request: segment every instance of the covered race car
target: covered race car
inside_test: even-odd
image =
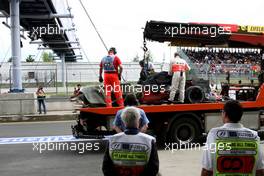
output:
[[[128,83],[121,84],[121,88],[123,92],[124,101],[126,99],[126,95],[129,93],[135,94],[140,104],[159,104],[168,103],[170,88],[172,76],[168,75],[168,72],[164,72],[156,73],[150,76],[144,81],[140,84],[135,84],[135,85]],[[201,80],[188,80],[186,86],[186,91],[185,95],[186,95],[185,99],[186,103],[199,103],[205,101],[205,92],[209,92],[209,81]],[[106,106],[104,99],[104,87],[101,85],[97,86],[86,87],[81,90],[82,94],[78,96],[78,99],[81,100],[84,107],[102,107]],[[112,94],[113,106],[117,106],[115,102],[115,98]],[[126,100],[124,104],[126,105]]]

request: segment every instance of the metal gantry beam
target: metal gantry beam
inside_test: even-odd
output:
[[[47,19],[62,18],[74,18],[74,16],[70,14],[49,14],[45,15],[22,15],[21,14],[20,19],[24,19],[28,18],[33,19]],[[0,18],[5,18],[9,16],[3,15],[0,14]]]
[[[80,42],[76,42],[72,41],[74,42],[68,41],[60,41],[62,42],[58,41],[56,41],[52,42],[54,41],[49,42],[35,41],[31,41],[30,44],[47,45],[45,44],[77,44]]]
[[[18,11],[19,20],[21,24],[26,30],[20,29],[22,32],[29,32],[29,35],[32,31],[31,26],[35,26],[33,27],[40,26],[45,27],[46,24],[51,24],[59,27],[63,27],[62,23],[61,18],[72,18],[74,17],[71,13],[67,12],[57,13],[56,8],[53,4],[45,0],[5,0],[10,3],[9,9],[3,9],[3,12],[0,12],[0,18],[2,17],[7,19],[12,18],[11,9],[14,9],[13,7],[11,8],[11,2],[18,2],[19,8],[22,9],[20,15]],[[38,50],[52,50],[60,56],[64,52],[66,60],[72,60],[66,56],[68,55],[75,59],[76,58],[74,50],[81,49],[79,46],[80,45],[78,41],[69,41],[67,31],[72,31],[77,30],[73,27],[62,30],[66,33],[62,33],[53,37],[54,36],[49,36],[42,38],[42,42],[29,42],[32,44],[44,45],[41,47],[39,46]],[[12,26],[7,23],[3,24],[10,28]],[[18,42],[17,39],[14,43],[20,44],[20,39]],[[39,39],[38,38],[29,37],[33,40]],[[21,37],[25,38],[22,33]],[[8,13],[2,13],[6,11]],[[38,29],[34,29],[34,32]],[[76,45],[70,45],[74,43]]]
[[[69,50],[80,49],[80,47],[74,47],[70,48],[53,48],[53,50]],[[38,48],[38,50],[50,50],[50,48]]]
[[[82,57],[82,55],[75,55],[73,56],[64,56],[67,58],[73,58],[78,57]],[[60,58],[60,56],[55,56],[57,55],[53,56],[53,58]]]
[[[52,13],[52,11],[49,5],[46,0],[42,0],[42,1],[50,13],[51,11]]]

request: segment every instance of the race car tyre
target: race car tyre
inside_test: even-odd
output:
[[[185,101],[188,103],[199,103],[203,102],[205,98],[205,94],[203,90],[200,86],[192,86],[188,88],[187,89],[185,95]]]

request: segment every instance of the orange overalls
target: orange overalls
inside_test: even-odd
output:
[[[108,55],[102,59],[100,66],[104,69],[104,80],[105,94],[105,98],[106,106],[108,107],[112,107],[112,105],[111,92],[114,91],[114,96],[115,94],[116,101],[119,106],[124,106],[124,102],[122,94],[122,90],[120,84],[120,82],[118,76],[118,66],[121,65],[121,61],[120,60],[117,56],[113,55]]]

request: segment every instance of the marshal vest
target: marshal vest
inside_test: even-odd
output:
[[[115,56],[108,56],[110,55],[107,56],[102,59],[102,63],[103,67],[105,73],[116,73],[116,70],[114,64],[114,60]]]
[[[109,140],[109,153],[112,160],[115,166],[115,171],[121,175],[123,175],[122,173],[126,172],[127,173],[131,173],[128,175],[140,175],[144,170],[145,165],[148,163],[150,157],[152,140],[156,140],[154,138],[148,135],[141,133],[139,133],[135,135],[128,135],[124,133],[120,133],[115,135]],[[130,141],[134,141],[133,143]]]
[[[237,130],[237,131],[229,129],[219,129],[216,133],[217,136],[216,141],[216,151],[214,161],[215,159],[214,170],[214,175],[219,176],[229,176],[233,175],[240,176],[255,176],[255,170],[258,157],[258,144],[257,135],[252,132],[253,131],[247,130]]]

